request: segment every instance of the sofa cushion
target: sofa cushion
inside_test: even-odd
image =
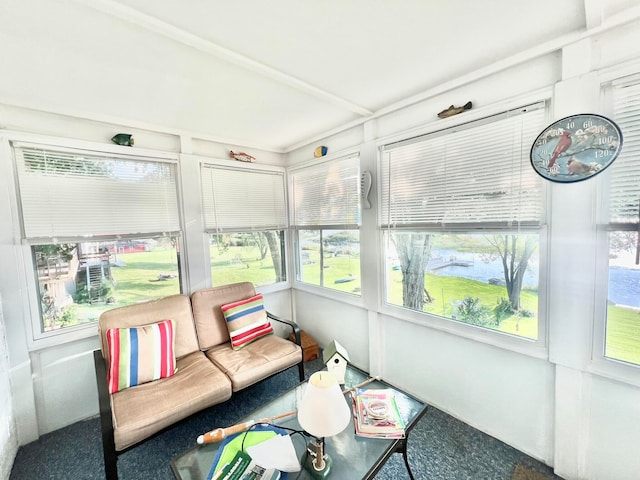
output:
[[[111,395],[116,450],[120,451],[145,439],[166,427],[203,409],[228,400],[232,393],[230,381],[202,352],[198,351],[177,360],[177,372],[171,377],[159,380],[123,390]],[[205,432],[194,432],[194,442],[197,435]]]
[[[224,316],[221,309],[222,305],[254,296],[256,294],[254,286],[251,282],[240,282],[233,284],[198,290],[191,295],[191,302],[199,346],[201,350],[205,351],[217,345],[228,343],[230,339]]]
[[[190,298],[186,295],[173,295],[158,299],[116,308],[103,312],[99,319],[99,332],[101,337],[103,357],[108,361],[108,347],[105,332],[111,328],[122,328],[142,326],[168,319],[172,319],[174,323],[175,354],[178,359],[183,356],[199,350],[191,307]]]
[[[111,328],[106,333],[109,350],[109,356],[108,381],[109,393],[113,393],[130,387],[171,376],[175,373],[176,361],[174,350],[174,328],[172,320],[165,320],[160,322],[145,326],[126,328]]]
[[[248,345],[240,350],[233,350],[229,342],[215,347],[206,352],[207,357],[227,375],[231,381],[233,391],[236,392],[270,376],[284,370],[301,362],[302,358],[302,349],[297,345],[290,341],[274,335],[270,335]]]
[[[259,294],[252,297],[227,304],[222,305],[221,309],[225,318],[231,341],[231,345],[233,349],[238,350],[255,341],[267,335],[273,334],[273,329],[267,317],[262,294]]]

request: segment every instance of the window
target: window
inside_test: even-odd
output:
[[[640,78],[636,77],[613,82],[608,90],[612,97],[614,110],[613,118],[622,130],[624,144],[619,157],[610,168],[610,176],[608,202],[608,220],[601,230],[606,231],[608,247],[608,285],[605,336],[601,352],[608,358],[640,366],[640,271],[639,258],[640,246],[638,233],[640,229],[640,164],[638,160],[640,153]]]
[[[13,145],[17,172],[24,241],[30,245],[40,307],[40,334],[95,321],[103,310],[180,292],[178,247],[179,223],[175,163],[164,159],[102,153],[90,151],[18,143]]]
[[[285,245],[286,211],[284,173],[282,169],[263,167],[241,168],[203,163],[201,169],[201,173],[205,226],[206,231],[209,235],[212,285],[221,285],[243,281],[249,281],[258,286],[271,285],[286,281]]]
[[[135,238],[96,242],[64,243],[35,245],[31,247],[38,279],[38,290],[41,307],[42,329],[46,332],[62,328],[96,321],[104,310],[164,296],[180,293],[180,284],[177,249],[177,237],[161,237],[157,238]]]
[[[360,214],[360,191],[359,156],[354,155],[295,170],[291,173],[292,219],[296,240],[297,252],[297,280],[306,284],[318,286],[360,296],[361,283],[360,272],[360,241],[359,236]]]
[[[447,130],[382,147],[380,172],[381,194],[380,220],[385,248],[385,289],[387,304],[533,339],[538,338],[538,283],[540,230],[543,223],[544,199],[542,181],[529,164],[529,148],[544,125],[545,112],[544,104],[538,104]]]

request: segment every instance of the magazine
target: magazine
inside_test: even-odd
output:
[[[278,480],[280,477],[280,471],[273,469],[266,469],[256,464],[249,455],[239,450],[231,462],[225,465],[214,478],[214,480]]]
[[[405,426],[398,409],[393,390],[389,389],[357,389],[352,393],[355,433],[360,436],[376,438],[404,438],[405,434]]]

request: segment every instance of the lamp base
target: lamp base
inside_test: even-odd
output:
[[[326,454],[324,454],[324,439],[318,439],[308,444],[302,467],[312,479],[322,480],[328,477],[331,471],[332,459]]]

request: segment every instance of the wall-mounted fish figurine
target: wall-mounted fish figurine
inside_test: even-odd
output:
[[[120,133],[111,138],[111,140],[115,143],[119,145],[126,146],[133,146],[134,144],[134,139],[132,135],[131,134]]]
[[[456,107],[452,105],[448,108],[438,113],[437,116],[440,118],[446,118],[451,116],[456,115],[464,111],[472,108],[472,102],[470,101],[461,107]]]
[[[235,152],[231,150],[229,153],[230,158],[232,158],[239,161],[251,163],[255,160],[255,157],[243,152]]]

